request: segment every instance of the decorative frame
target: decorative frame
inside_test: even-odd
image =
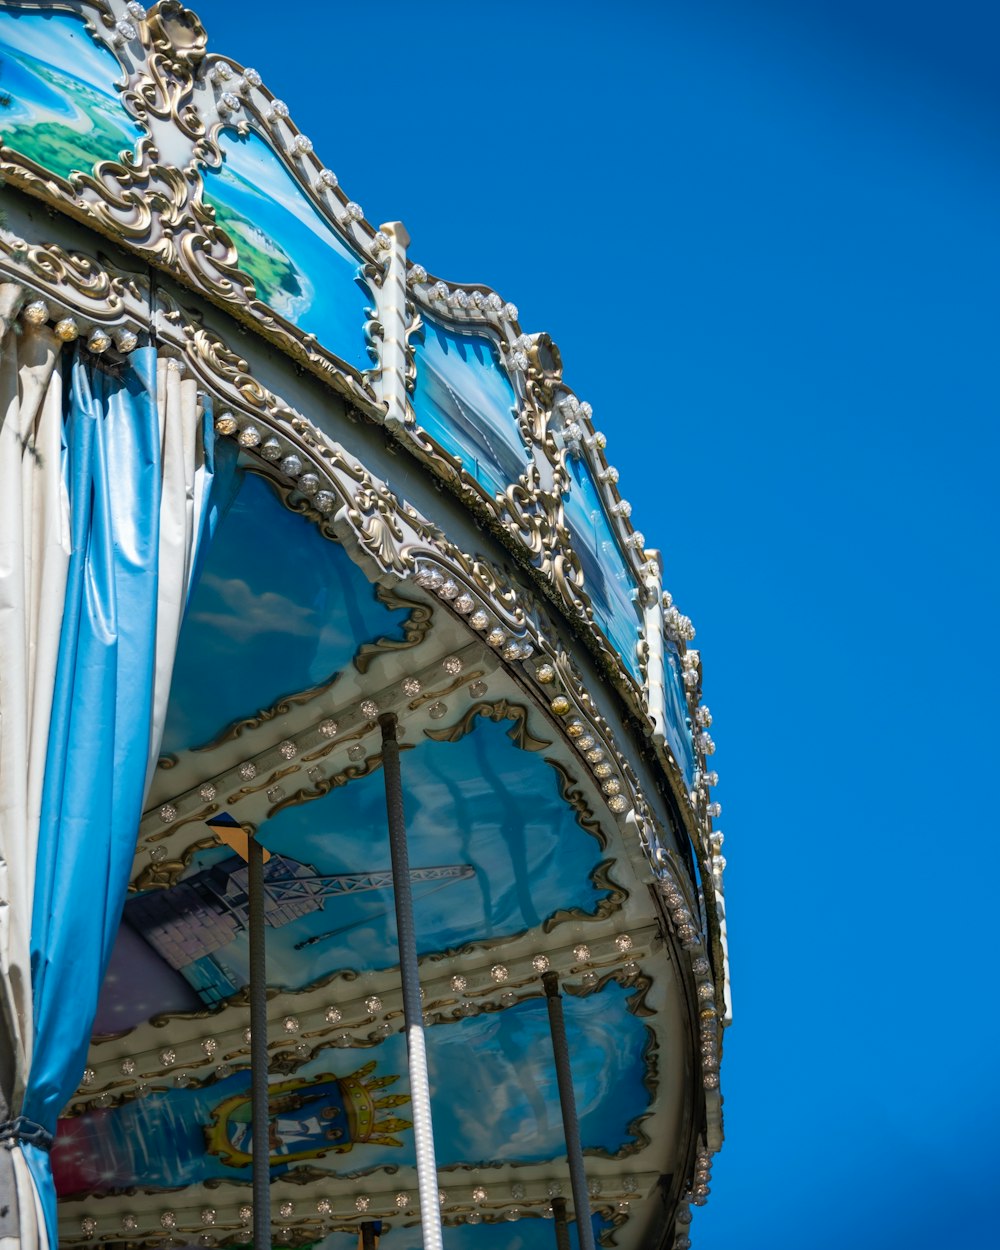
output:
[[[591,410],[563,383],[561,355],[548,335],[522,332],[517,308],[484,285],[447,283],[407,260],[399,230],[376,229],[317,158],[284,104],[266,90],[257,72],[207,50],[207,34],[194,14],[175,0],[163,0],[149,8],[122,0],[17,0],[17,8],[82,14],[90,33],[114,54],[122,68],[122,107],[144,134],[134,153],[62,179],[0,142],[0,177],[121,244],[201,294],[256,332],[351,402],[362,419],[382,423],[537,573],[538,588],[574,623],[608,678],[639,716],[650,717],[660,738],[665,715],[658,687],[664,630],[683,647],[694,631],[666,598],[662,614],[659,561],[630,522],[631,507],[617,492],[617,473],[604,456],[605,439],[593,426]],[[217,167],[223,159],[218,137],[225,126],[260,135],[297,185],[304,199],[357,256],[374,305],[364,326],[375,368],[360,372],[258,298],[252,280],[240,269],[239,250],[204,200],[201,169]],[[403,419],[392,419],[393,345],[403,346],[405,387],[413,391],[415,338],[423,313],[441,319],[451,332],[484,334],[496,345],[518,400],[518,424],[531,457],[523,476],[492,498],[459,461],[418,425],[411,404],[402,400]],[[563,496],[571,488],[565,460],[571,455],[585,458],[626,567],[636,583],[636,653],[643,684],[638,684],[597,622],[563,510]],[[386,281],[395,264],[397,282]]]

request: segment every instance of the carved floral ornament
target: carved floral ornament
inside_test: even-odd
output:
[[[146,276],[113,270],[80,253],[69,253],[54,245],[29,245],[0,230],[0,276],[23,286],[21,316],[36,323],[50,321],[60,338],[82,338],[93,351],[114,355],[131,349],[155,325],[159,349],[172,355],[177,369],[190,370],[212,404],[218,433],[236,439],[256,470],[273,479],[285,504],[344,545],[373,581],[386,585],[409,583],[420,586],[480,637],[557,724],[600,790],[609,811],[642,846],[653,873],[666,894],[680,942],[694,952],[700,947],[702,927],[718,971],[718,1008],[725,1017],[726,955],[720,833],[714,833],[706,783],[689,793],[676,762],[664,745],[658,753],[677,799],[676,810],[697,854],[703,882],[707,884],[705,921],[696,920],[699,904],[690,896],[686,870],[674,860],[628,758],[593,701],[571,656],[555,642],[558,635],[538,601],[489,561],[462,551],[411,505],[400,500],[349,453],[254,378],[247,363],[161,288],[152,296]],[[706,770],[705,742],[698,741],[699,778],[714,779]]]
[[[657,555],[643,551],[644,539],[631,525],[629,504],[618,494],[616,470],[606,461],[604,437],[594,429],[590,409],[563,383],[560,353],[547,335],[522,333],[517,308],[483,285],[448,285],[402,255],[404,298],[383,298],[383,279],[398,237],[372,226],[314,154],[311,142],[296,127],[286,106],[265,90],[258,72],[206,51],[207,38],[194,13],[171,0],[150,7],[118,0],[78,0],[71,4],[27,0],[17,8],[77,13],[121,65],[121,102],[141,133],[135,152],[61,178],[10,147],[0,146],[0,171],[9,181],[133,249],[147,261],[170,272],[258,332],[347,398],[367,420],[386,420],[383,350],[388,337],[405,345],[407,387],[415,378],[413,341],[425,312],[457,331],[476,331],[495,344],[517,397],[517,423],[530,458],[520,479],[491,496],[454,455],[417,424],[411,406],[392,432],[509,544],[511,540],[542,576],[539,586],[562,610],[588,626],[581,634],[621,693],[659,716],[649,671],[651,631],[663,634]],[[357,256],[373,304],[366,327],[375,368],[356,369],[259,298],[252,278],[240,268],[239,248],[205,199],[203,171],[219,168],[224,160],[219,137],[227,127],[240,135],[257,134],[276,155],[307,201]],[[642,691],[598,625],[564,515],[568,456],[582,456],[589,466],[611,526],[638,589],[642,621],[636,620]],[[666,597],[666,632],[683,648],[694,632]]]

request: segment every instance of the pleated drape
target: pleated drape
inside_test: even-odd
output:
[[[61,630],[63,597],[71,549],[68,494],[63,473],[63,411],[59,345],[48,330],[28,327],[18,336],[10,319],[0,345],[0,975],[3,1010],[0,1020],[0,1117],[8,1123],[21,1113],[34,1042],[30,939],[40,814],[51,709]],[[0,1186],[9,1207],[5,1241],[47,1244],[44,1210],[19,1147],[0,1151]],[[8,285],[3,294],[12,305],[17,297]]]
[[[21,1246],[56,1244],[55,1199],[46,1141],[83,1071],[98,996],[122,910],[146,790],[161,738],[177,640],[200,546],[209,535],[218,511],[212,487],[215,470],[211,416],[201,408],[195,383],[149,348],[137,349],[125,362],[107,366],[81,349],[61,349],[49,331],[25,329],[20,335],[9,329],[0,344],[0,873],[0,943],[4,1036],[0,1043],[12,1060],[0,1074],[10,1151],[0,1150],[0,1184],[16,1195]],[[235,459],[229,451],[223,476],[235,476]]]

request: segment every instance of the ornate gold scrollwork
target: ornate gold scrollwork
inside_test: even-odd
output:
[[[375,772],[382,764],[382,755],[378,753],[368,757],[360,763],[350,765],[339,772],[329,777],[317,779],[312,787],[303,787],[280,801],[268,810],[266,819],[271,819],[279,812],[287,808],[297,806],[323,797],[332,790]],[[400,750],[412,749],[412,744],[400,743]]]
[[[404,634],[403,640],[384,637],[372,643],[364,643],[354,657],[354,667],[364,675],[378,655],[417,647],[426,637],[431,627],[434,609],[405,598],[395,590],[379,585],[376,589],[376,596],[381,603],[391,609],[410,608],[409,614],[402,626]]]
[[[528,708],[524,705],[509,703],[506,699],[490,703],[486,702],[474,704],[459,721],[448,727],[436,730],[424,729],[425,735],[432,740],[454,743],[470,733],[477,719],[482,717],[497,723],[506,720],[514,722],[506,734],[519,749],[534,752],[544,750],[552,742],[534,737],[527,729]],[[468,679],[463,676],[462,683]],[[547,763],[554,764],[551,759]],[[558,770],[564,771],[557,765]]]
[[[47,293],[57,296],[89,315],[105,320],[113,320],[125,313],[125,294],[138,298],[140,293],[133,278],[125,275],[113,275],[94,258],[83,253],[68,251],[55,244],[32,244],[0,236],[0,268],[8,269],[3,260],[9,260],[11,276],[25,274],[43,285]]]
[[[193,76],[167,53],[154,49],[146,59],[145,70],[132,81],[123,93],[123,101],[133,116],[145,123],[151,116],[165,122],[172,122],[193,144],[205,138],[205,124],[192,102]],[[158,14],[151,19],[151,24],[157,20]]]
[[[179,858],[158,863],[152,863],[142,870],[130,884],[129,891],[136,892],[154,889],[167,889],[175,885],[193,858],[198,852],[218,845],[217,839],[211,835],[194,842],[184,849]]]
[[[207,45],[207,35],[195,13],[176,0],[161,0],[147,14],[146,21],[151,47],[179,78],[191,77],[204,58]]]
[[[218,811],[218,806],[213,802],[182,820],[175,822],[156,833],[149,836],[147,840],[151,842],[158,842],[174,836],[179,829],[189,824],[199,822],[214,814]]]

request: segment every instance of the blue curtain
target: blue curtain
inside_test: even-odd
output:
[[[154,349],[135,350],[118,376],[78,350],[73,354],[64,421],[64,477],[70,500],[72,545],[44,779],[31,937],[34,1049],[23,1114],[54,1134],[58,1115],[74,1091],[85,1064],[92,1022],[124,903],[142,808],[151,741],[162,476]],[[47,1151],[27,1144],[24,1151],[45,1207],[51,1247],[58,1245],[55,1195]],[[200,539],[209,535],[217,518],[218,504],[206,489]],[[207,412],[204,432],[206,469],[213,472],[214,432]],[[229,451],[228,477],[235,475],[234,453]]]

